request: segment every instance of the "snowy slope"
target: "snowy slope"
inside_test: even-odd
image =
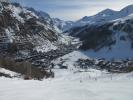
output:
[[[114,37],[116,41],[115,45],[113,45],[110,47],[104,47],[98,51],[91,50],[83,51],[84,54],[90,57],[99,58],[105,58],[109,60],[114,59],[120,59],[133,58],[133,49],[131,47],[131,41],[128,39],[125,41],[120,40],[121,35],[122,36],[125,36],[127,39],[127,36],[128,38],[127,33],[121,32],[117,32]]]
[[[29,80],[28,81],[20,79],[9,79],[2,77],[0,77],[0,100],[45,100],[43,99],[50,100],[131,100],[133,97],[133,85],[132,87],[133,81],[133,73],[122,73],[118,74],[108,73],[108,72],[103,70],[103,71],[90,68],[86,71],[76,68],[75,67],[74,62],[81,58],[86,59],[91,59],[82,53],[83,52],[78,51],[74,51],[74,52],[68,54],[53,61],[54,64],[57,64],[55,68],[51,70],[55,72],[55,77],[53,78],[45,79],[41,81]],[[68,66],[68,69],[58,69],[58,64],[62,62],[62,61],[66,61],[63,64]]]
[[[126,11],[128,12],[120,15],[121,17],[117,19],[111,20],[107,20],[107,22],[100,24],[94,25],[88,25],[81,27],[76,27],[72,29],[69,31],[70,35],[80,38],[81,41],[83,41],[83,43],[81,47],[81,50],[87,50],[82,52],[84,53],[84,54],[91,57],[98,58],[115,59],[120,59],[133,58],[133,50],[132,46],[133,40],[133,14],[129,14],[132,13],[132,6],[129,6],[120,11],[126,12]],[[108,8],[109,12],[106,10],[103,12],[109,13],[110,11]],[[127,17],[124,17],[125,16]]]
[[[58,29],[53,23],[52,19],[47,13],[40,11],[38,11],[32,8],[24,7],[17,3],[8,3],[5,5],[3,4],[1,5],[3,9],[1,9],[1,15],[2,15],[4,19],[0,21],[1,25],[0,28],[1,28],[0,32],[1,30],[0,36],[4,37],[7,39],[3,39],[1,43],[5,43],[9,44],[14,42],[17,44],[29,45],[27,46],[31,49],[33,49],[39,51],[46,52],[48,51],[57,49],[60,42],[65,45],[64,41],[60,41],[62,37]],[[63,40],[65,37],[66,36],[63,36]]]
[[[132,27],[132,25],[129,21],[129,23],[126,22],[127,20],[132,21],[133,17],[133,14],[132,14],[128,16],[123,18],[118,19],[113,21],[114,23],[112,27],[116,26],[114,25],[119,25],[121,23],[125,24],[121,27],[121,28],[116,31],[115,32],[112,28],[111,30],[115,33],[113,33],[113,39],[114,39],[116,43],[110,47],[105,47],[100,50],[97,52],[95,52],[92,50],[85,51],[84,53],[91,57],[100,58],[115,59],[120,59],[133,58],[132,40],[132,37],[131,40],[129,34],[132,34],[132,32],[130,32],[127,28],[126,32],[124,32],[127,27],[130,27],[130,24]],[[121,40],[121,37],[124,37],[125,39],[126,40]]]
[[[3,20],[5,24],[2,24],[0,27],[6,30],[2,32],[4,33],[2,34],[0,34],[0,36],[3,36],[7,38],[7,41],[1,40],[4,42],[8,43],[12,43],[14,41],[15,43],[19,43],[23,44],[26,43],[27,45],[30,44],[34,45],[35,47],[37,46],[52,45],[54,41],[57,41],[58,36],[58,32],[55,31],[49,24],[45,24],[45,19],[42,21],[41,17],[36,14],[36,13],[25,8],[20,5],[21,4],[15,3],[7,3],[5,6],[2,2],[3,7],[1,15],[5,18]],[[2,20],[1,23],[3,23]]]
[[[0,78],[0,100],[32,100],[37,100],[35,99],[41,100],[45,99],[50,100],[90,100],[88,99],[95,100],[119,100],[117,99],[124,100],[131,100],[133,92],[133,85],[132,87],[133,81],[133,73],[129,73],[123,74],[124,73],[118,74],[114,74],[103,71],[92,69],[88,69],[88,71],[84,72],[85,71],[81,72],[79,71],[74,67],[74,63],[77,59],[82,58],[87,59],[85,58],[89,58],[82,53],[77,51],[71,53],[53,61],[53,62],[58,63],[60,63],[61,59],[66,60],[65,64],[69,66],[68,69],[58,69],[58,67],[52,70],[55,72],[55,77],[51,79],[45,79],[41,81],[37,81],[33,80],[27,81],[19,79],[12,79]]]
[[[41,100],[45,99],[50,100],[92,100],[131,100],[133,97],[133,85],[132,87],[133,81],[133,75],[132,73],[128,74],[124,74],[112,75],[106,77],[104,75],[101,77],[105,77],[105,78],[101,80],[102,79],[96,78],[98,79],[93,78],[91,79],[88,77],[86,76],[90,75],[87,73],[83,73],[85,74],[80,74],[81,75],[80,78],[77,78],[79,74],[70,74],[73,75],[68,79],[61,78],[49,79],[41,81],[33,81],[35,80],[27,81],[14,79],[10,79],[0,78],[0,100]],[[73,80],[69,79],[72,78],[73,78]],[[64,77],[64,76],[65,75],[61,76]],[[85,79],[85,80],[83,79],[84,77]]]
[[[2,73],[10,75],[12,77],[18,76],[19,74],[6,69],[0,67],[0,73]]]

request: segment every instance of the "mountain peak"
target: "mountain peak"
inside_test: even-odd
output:
[[[99,14],[112,14],[116,12],[117,11],[115,11],[111,9],[108,8],[98,13]]]
[[[81,19],[84,21],[88,20],[88,16],[85,16]]]

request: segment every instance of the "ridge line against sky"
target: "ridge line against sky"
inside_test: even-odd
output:
[[[85,16],[90,16],[95,14],[107,8],[109,8],[115,10],[119,10],[129,5],[133,4],[133,0],[10,0],[12,1],[16,1],[20,3],[24,6],[32,7],[38,10],[40,10],[48,13],[52,17],[57,18],[55,17],[65,20],[77,20]]]

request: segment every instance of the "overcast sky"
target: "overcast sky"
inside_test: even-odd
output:
[[[84,16],[88,16],[93,15],[100,11],[104,9],[109,8],[116,10],[119,10],[128,5],[129,5],[133,4],[133,0],[15,0],[13,1],[17,1],[19,2],[25,6],[27,6],[35,8],[35,9],[44,11],[50,14],[51,17],[57,17],[64,20],[76,20],[82,18]]]

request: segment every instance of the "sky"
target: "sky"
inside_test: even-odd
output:
[[[133,4],[133,0],[13,0],[11,1],[16,1],[20,3],[24,6],[32,7],[38,10],[41,10],[48,13],[49,15],[50,13],[50,16],[55,18],[59,18],[63,20],[72,20],[74,21],[79,19],[85,16],[90,16],[95,14],[107,8],[109,8],[115,10],[119,10],[129,5]]]

